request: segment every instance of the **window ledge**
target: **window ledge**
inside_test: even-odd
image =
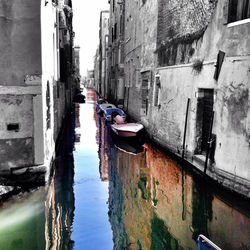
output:
[[[240,25],[248,23],[250,23],[250,18],[246,18],[248,19],[245,19],[237,21],[227,24],[227,26],[228,28]]]

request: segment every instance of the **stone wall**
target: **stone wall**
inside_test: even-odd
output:
[[[179,1],[161,0],[159,3],[157,37],[158,62],[160,66],[171,65],[188,62],[190,57],[194,54],[194,50],[191,45],[194,41],[201,38],[211,19],[216,6],[217,0],[208,1],[210,0],[203,1],[199,0],[191,1],[186,0],[184,1]]]

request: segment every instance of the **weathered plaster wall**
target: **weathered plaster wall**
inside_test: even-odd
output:
[[[7,172],[12,168],[31,166],[44,163],[38,153],[38,149],[43,147],[42,138],[35,137],[40,133],[36,131],[42,123],[41,114],[38,114],[42,107],[37,105],[34,99],[38,100],[41,95],[41,34],[40,9],[40,1],[36,1],[30,0],[23,2],[13,0],[9,1],[4,0],[0,2],[0,31],[1,35],[0,44],[0,50],[1,54],[0,63],[0,121],[1,154],[0,155],[1,161],[0,172]],[[20,127],[16,130],[7,130],[7,124],[16,124]]]
[[[125,93],[125,109],[135,118],[140,119],[145,116],[146,112],[145,106],[146,98],[142,90],[142,72],[148,71],[150,75],[155,67],[156,59],[155,52],[156,48],[157,20],[155,17],[157,15],[158,7],[157,1],[147,0],[149,1],[130,1],[126,2],[125,11],[125,86],[127,87]],[[148,87],[152,84],[152,80],[150,76]]]
[[[32,102],[33,100],[31,95],[0,95],[0,139],[0,154],[1,158],[0,163],[0,171],[5,172],[10,170],[10,168],[14,168],[23,165],[34,164],[33,153],[34,148],[33,141],[33,121],[34,123],[33,116]],[[13,130],[9,131],[6,127],[10,124],[19,124],[19,130]]]
[[[184,65],[181,67],[177,66],[173,66],[166,68],[158,68],[161,79],[160,106],[155,106],[151,104],[149,118],[149,127],[154,137],[165,142],[175,153],[181,153],[183,139],[187,102],[188,98],[191,98],[188,121],[187,134],[187,150],[193,152],[195,148],[194,138],[195,136],[195,130],[196,110],[197,100],[194,93],[200,88],[211,88],[215,86],[209,80],[214,71],[213,63],[209,63],[204,66],[205,70],[198,74],[193,70],[192,65]]]
[[[215,117],[214,132],[217,136],[217,146],[215,155],[216,165],[219,168],[234,175],[250,180],[250,171],[249,167],[250,163],[250,98],[249,94],[250,88],[250,57],[247,57],[246,60],[239,61],[232,59],[231,60],[227,59],[223,64],[224,69],[221,74],[215,102]]]
[[[224,14],[227,1],[218,1],[213,13],[209,18],[212,18],[202,36],[188,45],[192,48],[192,55],[187,53],[187,60],[176,60],[172,62],[176,65],[158,68],[161,83],[160,98],[160,106],[155,107],[151,102],[150,109],[150,114],[148,118],[148,127],[151,133],[156,140],[176,153],[181,154],[184,130],[184,125],[187,99],[191,98],[187,130],[186,147],[188,157],[192,156],[197,145],[196,137],[197,105],[197,93],[199,88],[210,89],[214,89],[214,105],[215,117],[214,121],[213,132],[216,136],[215,167],[216,172],[222,176],[221,182],[223,183],[226,176],[232,181],[224,184],[239,192],[243,191],[239,184],[247,185],[250,176],[249,163],[250,159],[249,134],[249,106],[250,100],[249,96],[250,80],[249,68],[250,62],[249,53],[250,55],[250,22],[229,28],[225,23],[225,19]],[[219,50],[224,51],[226,55],[221,70],[218,81],[214,80],[215,65]],[[198,59],[204,64],[199,72],[194,69],[193,64]],[[177,59],[182,57],[179,53],[183,47],[182,43],[177,41],[175,44],[177,53]],[[250,195],[245,189],[244,194]],[[183,11],[180,16],[186,14]],[[193,2],[188,3],[192,6]],[[236,179],[239,177],[243,179]]]
[[[33,137],[33,116],[32,95],[0,95],[0,138],[3,139],[9,139],[20,138]],[[7,131],[7,124],[19,124],[19,131]]]
[[[0,159],[0,172],[10,173],[10,170],[15,168],[22,169],[14,172],[24,173],[28,168],[32,173],[37,172],[42,173],[41,180],[44,176],[44,172],[48,175],[55,151],[55,144],[66,112],[70,106],[75,87],[71,78],[72,66],[72,11],[69,6],[65,6],[63,0],[59,1],[59,5],[55,5],[52,1],[47,2],[35,0],[19,1],[12,0],[8,2],[4,0],[0,2],[0,33],[4,35],[0,42],[0,51],[3,56],[0,59]],[[66,82],[60,82],[59,51],[60,51],[59,40],[59,28],[61,28],[61,41],[62,47],[68,48],[65,58],[68,66],[65,70]],[[59,11],[63,11],[65,15],[65,28],[59,27]],[[19,128],[11,131],[6,128],[8,124],[18,124]]]
[[[193,43],[193,47],[196,49],[196,53],[194,53],[194,58],[205,58],[205,60],[215,60],[219,49],[225,52],[227,57],[234,57],[248,55],[250,54],[250,24],[248,23],[243,24],[231,27],[228,27],[227,22],[227,17],[228,1],[224,0],[222,1],[218,1],[210,22],[203,36],[200,40],[200,47],[195,48]]]
[[[41,40],[42,44],[42,68],[43,72],[42,79],[42,90],[43,122],[43,127],[44,135],[43,133],[44,145],[44,163],[48,168],[54,153],[55,142],[54,137],[54,114],[55,106],[54,92],[55,88],[54,87],[56,78],[55,71],[57,67],[56,51],[55,50],[57,38],[57,32],[55,23],[57,22],[56,16],[58,15],[56,13],[57,11],[50,1],[46,6],[41,5],[41,24],[42,36]]]
[[[1,36],[0,43],[0,85],[25,85],[24,80],[26,75],[41,74],[41,39],[40,16],[40,0],[28,0],[24,1],[16,0],[1,0],[0,5],[0,32]]]

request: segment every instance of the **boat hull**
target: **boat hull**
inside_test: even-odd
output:
[[[112,131],[117,135],[121,137],[136,137],[137,135],[137,133],[133,132],[123,131],[119,131],[115,129],[112,128]]]
[[[113,132],[117,135],[121,137],[129,138],[133,138],[137,137],[142,134],[142,131],[144,127],[140,124],[130,123],[126,123],[124,124],[115,124],[111,125],[111,128]]]

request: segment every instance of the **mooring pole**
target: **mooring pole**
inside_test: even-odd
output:
[[[206,157],[204,169],[204,174],[206,174],[207,167],[209,154],[211,146],[211,144],[210,146],[212,136],[212,132],[214,117],[214,111],[213,111],[211,119],[209,134],[208,140],[207,144],[208,144],[206,155]]]
[[[182,157],[184,160],[185,153],[185,149],[186,137],[187,123],[188,115],[190,100],[190,98],[188,98],[187,103],[186,111],[185,124],[184,129],[183,142],[182,153]]]

